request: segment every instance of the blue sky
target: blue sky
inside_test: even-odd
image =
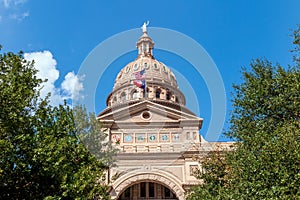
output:
[[[54,93],[52,101],[58,102],[65,98],[76,98],[84,88],[83,78],[76,75],[84,60],[95,47],[112,36],[121,32],[141,27],[144,21],[150,20],[150,27],[166,28],[177,31],[186,35],[194,40],[202,46],[214,61],[222,77],[225,87],[227,99],[227,122],[231,108],[230,101],[233,83],[240,83],[241,79],[240,71],[242,66],[247,67],[253,58],[265,58],[285,66],[291,63],[292,59],[289,51],[292,47],[292,40],[290,36],[292,32],[300,22],[300,1],[296,0],[281,1],[277,0],[269,1],[239,1],[235,0],[229,1],[214,0],[210,1],[193,0],[189,1],[169,0],[161,1],[157,0],[149,1],[99,1],[95,0],[85,1],[65,1],[53,0],[49,1],[25,0],[0,0],[0,43],[3,47],[3,51],[17,51],[22,50],[26,53],[25,58],[39,60],[38,66],[41,71],[41,77],[48,78],[51,82],[45,87]],[[201,76],[197,74],[185,59],[166,51],[156,50],[155,57],[176,71],[191,83],[198,102],[195,108],[195,101],[187,99],[187,106],[205,119],[201,133],[205,136],[211,116],[211,105],[209,92]],[[114,61],[105,72],[98,86],[94,96],[96,103],[94,112],[98,113],[105,108],[105,101],[106,97],[112,89],[115,78],[119,70],[136,57],[136,52],[131,52]],[[178,81],[180,87],[184,93],[186,88],[180,86],[182,82]],[[228,129],[228,123],[224,123],[224,129]],[[222,136],[217,140],[227,140]],[[114,50],[108,48],[108,52]],[[196,110],[198,105],[200,111]],[[141,35],[136,35],[137,39]]]

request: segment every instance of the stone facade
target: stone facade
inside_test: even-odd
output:
[[[154,46],[152,39],[148,35],[146,30],[137,42],[138,55],[136,59],[124,67],[117,76],[113,89],[107,100],[107,108],[99,114],[98,118],[104,125],[110,139],[120,151],[117,155],[117,166],[110,169],[108,175],[109,184],[111,185],[111,195],[113,199],[176,199],[183,200],[187,189],[192,186],[202,182],[194,177],[194,173],[201,168],[198,161],[204,155],[208,152],[218,147],[227,148],[231,143],[210,143],[205,141],[199,134],[202,125],[203,119],[198,117],[185,106],[186,100],[184,94],[179,90],[175,76],[169,68],[164,64],[156,60],[152,53]],[[132,83],[136,78],[135,73],[140,72],[143,69],[145,73],[141,79],[145,80],[146,84],[145,88],[140,88]]]

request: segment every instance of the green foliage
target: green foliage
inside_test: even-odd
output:
[[[100,149],[105,159],[100,160],[90,153],[81,141],[79,137],[81,133],[76,125],[77,114],[65,104],[57,107],[50,106],[47,101],[39,98],[39,90],[42,80],[36,78],[36,71],[33,66],[34,64],[24,60],[21,52],[17,55],[10,53],[0,54],[0,167],[0,199],[109,199],[105,182],[105,173],[108,166],[112,164],[112,160],[110,157],[110,148]],[[94,116],[91,115],[85,119],[86,126],[95,127],[99,126]],[[89,135],[91,131],[94,136],[98,130],[98,134],[102,135],[97,142],[104,140],[104,135],[98,127],[95,131],[86,130],[86,135]]]
[[[293,43],[295,48],[291,51],[294,52],[295,52],[294,59],[294,60],[297,64],[299,67],[300,63],[300,37],[300,25],[298,25],[298,29],[297,29],[293,32],[293,36],[294,40]]]
[[[202,168],[202,170],[199,170],[198,177],[196,178],[203,180],[203,184],[200,185],[194,188],[190,194],[188,199],[192,200],[203,199],[211,200],[216,199],[225,199],[225,187],[228,185],[228,180],[227,178],[228,174],[228,170],[227,168],[228,166],[225,159],[223,151],[213,151],[206,155],[201,162]],[[221,196],[221,194],[224,194],[224,195]]]
[[[300,199],[300,91],[299,40],[300,27],[294,33],[294,42],[295,46],[294,66],[285,68],[278,65],[274,65],[269,61],[258,59],[253,61],[250,65],[250,70],[243,69],[243,83],[239,85],[234,85],[235,93],[233,101],[234,110],[231,119],[231,127],[227,134],[228,136],[237,140],[234,151],[227,152],[222,158],[223,163],[220,162],[211,155],[208,163],[203,162],[203,166],[207,173],[206,175],[199,176],[204,180],[204,184],[194,189],[190,196],[190,199],[197,199],[196,196],[203,197],[206,195],[211,199]]]
[[[95,114],[91,113],[87,114],[86,108],[80,105],[78,105],[73,108],[73,110],[77,132],[82,142],[92,155],[93,155],[99,160],[107,167],[113,166],[115,159],[114,161],[114,156],[117,152],[117,149],[113,147],[110,141],[108,139],[108,135],[104,132],[106,132],[96,118]]]

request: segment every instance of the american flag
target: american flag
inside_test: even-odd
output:
[[[136,80],[140,80],[145,79],[145,69],[142,70],[137,72],[135,72],[133,73],[135,77]]]

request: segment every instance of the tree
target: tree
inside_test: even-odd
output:
[[[203,180],[202,184],[192,189],[192,190],[188,195],[188,199],[193,200],[204,199],[209,200],[218,199],[222,199],[226,196],[225,189],[229,183],[227,178],[229,170],[226,162],[224,153],[224,149],[217,148],[217,149],[210,152],[202,158],[201,162],[202,170],[199,170],[197,176],[198,179]]]
[[[300,199],[300,91],[300,68],[299,57],[300,53],[299,49],[300,45],[300,25],[294,33],[294,66],[290,66],[285,68],[279,65],[274,65],[269,61],[260,59],[254,60],[250,65],[251,70],[243,69],[243,83],[239,85],[234,85],[235,92],[233,100],[233,105],[234,109],[232,113],[230,129],[226,135],[236,140],[235,150],[228,152],[224,156],[224,162],[226,167],[220,168],[216,171],[210,172],[204,177],[204,182],[211,183],[210,178],[216,176],[219,183],[222,178],[221,173],[226,174],[226,184],[221,185],[221,189],[215,186],[210,188],[210,184],[205,184],[195,189],[193,194],[200,194],[206,192],[214,199]],[[209,167],[213,164],[219,164],[212,158]]]
[[[79,136],[80,132],[76,126],[75,116],[79,116],[66,104],[55,107],[50,106],[47,100],[39,98],[39,91],[40,85],[43,81],[36,77],[36,70],[33,62],[24,61],[22,52],[16,54],[8,52],[0,55],[0,168],[0,199],[7,199],[108,199],[107,187],[105,183],[105,173],[111,162],[106,161],[109,157],[103,160],[99,160],[95,156],[91,154],[81,141]],[[92,123],[96,123],[95,116],[91,115],[85,119],[89,125],[90,121],[89,117],[94,118]],[[104,153],[111,149],[104,149],[101,155],[107,155]],[[99,134],[103,135],[100,131]]]
[[[90,113],[88,114],[85,107],[81,105],[76,105],[73,109],[75,123],[77,130],[78,135],[82,142],[92,155],[93,155],[99,160],[107,166],[113,166],[115,161],[114,159],[117,152],[117,150],[112,144],[109,140],[108,135],[104,132],[106,132],[102,126],[96,118],[95,113]]]

